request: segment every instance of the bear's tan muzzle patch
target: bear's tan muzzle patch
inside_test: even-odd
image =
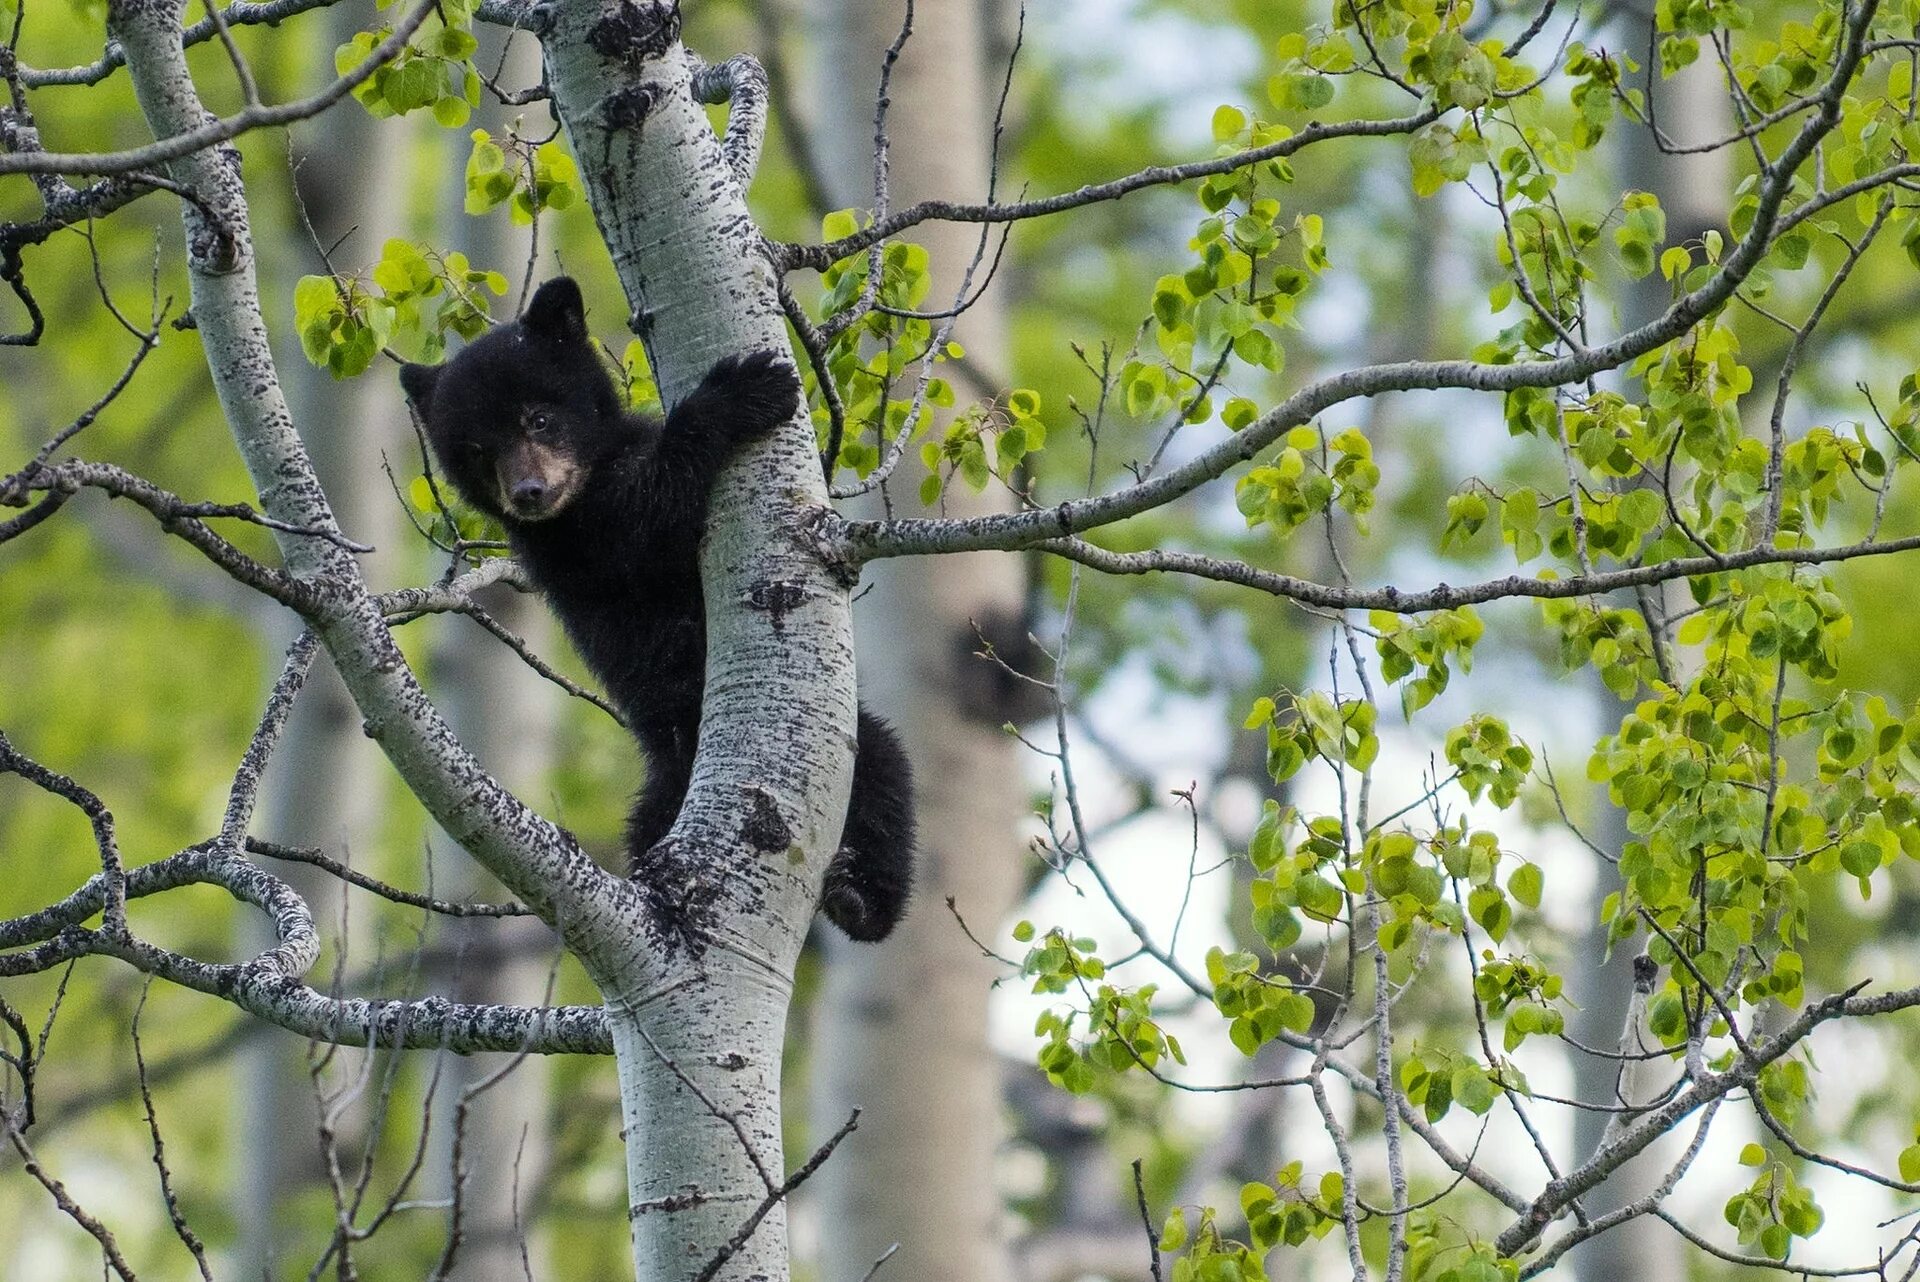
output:
[[[496,479],[502,508],[521,520],[534,521],[549,519],[564,509],[577,494],[584,480],[584,473],[570,452],[523,437],[504,450],[496,459]]]

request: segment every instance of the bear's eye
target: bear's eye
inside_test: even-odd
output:
[[[552,425],[552,416],[545,411],[536,410],[530,414],[527,420],[528,430],[535,435],[543,434],[549,430]]]

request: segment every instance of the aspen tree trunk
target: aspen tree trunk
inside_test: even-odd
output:
[[[302,604],[381,748],[437,821],[564,937],[603,993],[621,1089],[635,1276],[647,1282],[713,1277],[729,1282],[788,1277],[784,1202],[767,1197],[782,1177],[779,1067],[793,971],[844,816],[852,765],[855,706],[848,586],[827,564],[813,535],[826,501],[812,433],[804,412],[774,439],[750,447],[720,475],[701,555],[709,634],[703,725],[689,796],[646,886],[605,875],[565,833],[507,796],[454,737],[413,677],[349,553],[309,532],[338,528],[292,420],[266,336],[243,175],[217,148],[166,163],[168,174],[196,191],[183,213],[193,317],[222,409],[269,517],[290,576],[319,586]],[[550,86],[668,403],[683,398],[720,356],[787,347],[772,272],[727,154],[690,94],[691,68],[672,7],[564,0],[552,7],[545,43]],[[182,0],[111,0],[107,17],[144,115],[157,138],[197,129],[207,116],[179,41]]]
[[[1649,191],[1658,197],[1667,218],[1667,244],[1697,239],[1707,228],[1724,228],[1731,185],[1727,150],[1695,154],[1663,155],[1645,126],[1622,124],[1619,139],[1622,188]],[[1620,1045],[1622,1024],[1633,989],[1633,963],[1646,938],[1617,945],[1604,961],[1608,929],[1596,921],[1601,898],[1620,886],[1614,867],[1599,865],[1591,926],[1582,939],[1567,978],[1569,994],[1578,1006],[1573,1035],[1586,1045],[1613,1050]],[[1686,1256],[1683,1239],[1653,1217],[1642,1215],[1581,1245],[1569,1256],[1582,1282],[1684,1277]],[[1699,144],[1723,137],[1732,131],[1723,71],[1709,52],[1664,82],[1656,66],[1642,73],[1652,78],[1659,126],[1676,144]],[[1601,1215],[1651,1192],[1672,1164],[1672,1146],[1656,1144],[1582,1200],[1589,1214]],[[1619,1068],[1612,1060],[1574,1053],[1575,1099],[1612,1102]],[[1655,272],[1630,292],[1618,321],[1618,331],[1633,328],[1657,316],[1667,303],[1668,283]],[[1604,849],[1616,853],[1629,838],[1623,814],[1601,790],[1594,836]],[[1575,1161],[1583,1160],[1597,1148],[1611,1115],[1580,1110],[1575,1115]],[[1605,685],[1591,681],[1601,722],[1617,725],[1624,709]],[[1646,24],[1634,18],[1629,47],[1646,48]],[[1647,594],[1658,607],[1665,594],[1657,587]],[[1644,1089],[1626,1102],[1645,1104]]]
[[[449,1276],[457,1282],[523,1282],[528,1265],[536,1276],[547,1276],[545,1236],[526,1218],[548,1165],[550,1075],[545,1057],[486,1054],[451,1058],[441,1068],[431,1169],[441,1197],[449,1196],[456,1176],[453,1121],[463,1095],[511,1068],[473,1099],[460,1130],[459,1155],[462,1240]],[[455,731],[502,783],[537,805],[544,801],[562,695],[527,668],[519,656],[466,620],[443,620],[433,657],[434,685]],[[544,1004],[553,936],[535,921],[523,919],[442,922],[435,934],[458,957],[450,994],[458,1001]],[[477,219],[464,214],[465,135],[441,133],[432,152],[441,175],[435,243],[458,245],[475,265],[505,272],[512,285],[494,306],[503,319],[515,308],[534,234],[498,210]],[[564,646],[542,602],[525,594],[500,587],[483,603],[494,618],[545,656]],[[497,900],[502,892],[496,880],[451,843],[437,842],[436,885],[455,900]],[[517,32],[507,49],[500,82],[511,89],[539,82],[542,70],[538,41]],[[544,138],[553,128],[544,104],[504,108],[487,103],[477,123],[496,128],[519,115],[525,135]],[[489,69],[499,63],[490,46],[502,33],[481,31]],[[547,275],[544,251],[535,282]]]
[[[362,730],[360,712],[329,661],[319,661],[290,719],[263,797],[261,834],[288,845],[318,847],[360,866],[379,852],[390,771]],[[239,1055],[242,1152],[235,1164],[241,1278],[280,1276],[277,1261],[288,1245],[278,1214],[303,1188],[320,1188],[322,1176],[312,1140],[315,1103],[302,1038],[263,1026]],[[380,378],[343,385],[304,359],[294,339],[285,350],[288,397],[314,465],[346,532],[378,550],[362,567],[391,566],[404,524],[381,468],[381,455],[410,447],[406,410]],[[365,165],[379,127],[358,105],[295,131],[300,167],[295,182],[308,220],[326,245],[356,226],[359,231],[337,251],[346,262],[373,258],[386,237],[402,232],[407,184],[386,179]],[[336,877],[292,864],[276,870],[298,889],[326,930],[336,929],[349,896]],[[283,245],[279,260],[303,273],[322,270],[298,209],[272,233]],[[360,29],[365,15],[341,5],[310,36],[328,53]],[[269,654],[277,654],[292,642],[298,621],[270,606],[261,619]],[[271,924],[256,913],[243,915],[248,956],[272,945]],[[396,135],[415,133],[411,122],[391,122],[384,145],[405,145]]]
[[[831,1164],[820,1176],[823,1278],[856,1280],[895,1241],[902,1247],[884,1270],[918,1282],[967,1282],[1011,1276],[993,1164],[1004,1133],[1000,1067],[986,1037],[992,966],[965,937],[945,905],[949,897],[974,931],[989,940],[1001,930],[1020,893],[1024,800],[1014,742],[1000,729],[1006,715],[967,696],[979,687],[973,620],[1019,617],[1025,580],[1019,557],[972,554],[865,568],[868,590],[855,611],[863,692],[876,711],[896,722],[913,758],[919,814],[919,874],[911,913],[896,934],[877,949],[829,939],[830,962],[814,1033],[814,1128],[830,1128],[855,1105],[865,1110],[846,1162]],[[890,82],[891,190],[896,207],[926,198],[980,199],[986,191],[999,70],[988,76],[978,0],[922,0]],[[816,138],[833,199],[843,206],[871,206],[873,109],[882,57],[901,29],[904,0],[810,0]],[[978,228],[932,222],[912,233],[929,250],[934,284],[925,307],[949,308],[980,240]],[[998,373],[1006,364],[1004,315],[991,292],[962,317],[954,334],[980,368]],[[947,495],[950,516],[1012,510],[1009,495],[995,487],[978,496],[957,484]],[[918,515],[918,467],[904,467],[890,490],[897,515]],[[938,1105],[930,1107],[928,1087],[937,1080]],[[877,502],[856,515],[879,516]]]
[[[709,632],[703,713],[691,790],[669,841],[690,852],[685,888],[702,907],[704,946],[687,946],[668,930],[588,962],[607,1002],[623,1101],[636,1277],[646,1282],[693,1278],[763,1203],[763,1173],[782,1178],[780,1067],[793,970],[813,916],[825,862],[837,845],[851,779],[855,707],[849,591],[816,554],[808,529],[827,503],[811,425],[804,411],[777,438],[749,448],[718,479],[700,560]],[[677,403],[721,356],[767,348],[791,357],[771,269],[736,175],[690,89],[691,62],[665,23],[678,18],[669,7],[563,0],[544,39],[549,85],[665,401]],[[787,1278],[786,1206],[777,1202],[716,1276],[726,1280]],[[743,825],[750,804],[770,804],[792,841],[769,843],[763,822]]]

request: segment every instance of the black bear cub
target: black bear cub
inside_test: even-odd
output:
[[[689,785],[701,714],[706,640],[697,554],[715,474],[742,444],[770,433],[796,413],[799,389],[792,373],[766,351],[723,359],[664,420],[627,412],[588,336],[580,291],[564,276],[542,285],[519,320],[495,327],[442,366],[405,365],[400,376],[448,480],[469,504],[501,521],[515,552],[635,734],[648,760],[647,780],[630,816],[627,847],[634,872],[644,876],[645,856],[671,829]],[[902,919],[910,886],[914,835],[909,765],[891,728],[862,709],[850,805],[840,848],[828,872],[822,906],[829,919],[855,940],[880,940]]]

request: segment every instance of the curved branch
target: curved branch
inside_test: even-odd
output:
[[[227,118],[218,118],[136,148],[106,153],[60,153],[37,151],[0,154],[0,173],[67,174],[122,174],[152,168],[210,148],[257,128],[283,125],[310,118],[335,105],[400,53],[416,30],[438,7],[437,0],[423,0],[360,65],[310,97],[283,104],[251,106]]]
[[[692,80],[694,100],[707,105],[730,104],[723,142],[723,153],[743,195],[750,187],[760,158],[766,129],[769,88],[768,75],[760,63],[750,55],[738,54],[717,65],[696,64]]]
[[[1423,591],[1402,591],[1394,587],[1364,588],[1338,587],[1201,555],[1152,549],[1128,553],[1115,552],[1075,539],[1052,539],[1033,544],[1034,548],[1112,575],[1176,573],[1248,587],[1317,608],[1338,610],[1361,609],[1408,615],[1514,598],[1561,599],[1605,594],[1616,590],[1669,582],[1685,578],[1775,564],[1821,564],[1920,550],[1920,534],[1887,541],[1868,541],[1835,548],[1758,546],[1722,555],[1688,557],[1557,579],[1534,578],[1518,574],[1458,587],[1443,584]]]
[[[119,936],[126,931],[126,902],[129,897],[128,880],[117,845],[113,816],[99,797],[73,779],[43,766],[15,749],[4,733],[0,731],[0,774],[16,774],[44,792],[68,801],[88,818],[103,871],[93,879],[99,886],[99,901],[94,910],[103,913],[106,932]]]
[[[841,554],[854,562],[890,556],[985,550],[1016,550],[1132,517],[1171,502],[1248,461],[1293,428],[1346,401],[1396,391],[1454,389],[1493,392],[1562,386],[1614,369],[1679,336],[1724,305],[1766,254],[1776,233],[1806,215],[1804,206],[1783,217],[1782,206],[1799,168],[1839,121],[1841,97],[1859,65],[1866,31],[1878,3],[1869,0],[1851,18],[1831,76],[1822,88],[1819,110],[1807,119],[1760,184],[1753,223],[1710,280],[1673,303],[1662,315],[1606,344],[1549,360],[1495,365],[1471,360],[1396,362],[1346,371],[1309,384],[1237,434],[1154,479],[1101,496],[1065,502],[1051,509],[970,518],[845,522],[840,529]]]
[[[1310,145],[1334,138],[1391,136],[1410,133],[1438,119],[1443,112],[1431,106],[1406,117],[1325,124],[1313,123],[1286,139],[1211,160],[1150,167],[1111,181],[1044,198],[1005,204],[965,204],[947,201],[924,201],[895,212],[846,237],[819,245],[781,244],[774,247],[782,265],[822,271],[843,258],[856,254],[913,226],[930,221],[1005,223],[1041,217],[1119,198],[1142,189],[1191,181],[1290,156]]]
[[[116,937],[78,925],[107,905],[109,890],[105,873],[96,875],[61,902],[33,914],[0,923],[0,949],[44,941],[37,947],[0,955],[0,977],[37,973],[85,956],[112,956],[146,973],[219,998],[289,1031],[329,1044],[455,1051],[528,1051],[541,1054],[607,1054],[612,1046],[601,1007],[532,1007],[457,1003],[438,997],[409,1000],[334,998],[299,981],[318,956],[319,944],[310,910],[290,886],[243,858],[208,843],[126,871],[126,893],[129,900],[192,884],[214,884],[273,918],[277,944],[248,962],[231,964],[201,962],[130,936]]]

